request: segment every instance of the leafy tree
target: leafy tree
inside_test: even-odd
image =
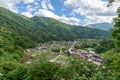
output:
[[[26,67],[23,65],[20,66],[15,69],[11,71],[6,75],[8,77],[5,77],[9,80],[25,80],[26,75],[25,77],[26,73],[27,75],[27,67]]]
[[[58,64],[46,61],[46,59],[42,58],[40,58],[40,59],[36,61],[32,64],[30,65],[26,80],[60,80],[61,76],[59,75],[63,75],[59,72],[62,71],[63,71],[60,65]]]
[[[120,46],[120,6],[117,11],[118,17],[116,18],[114,18],[114,25],[115,27],[112,31],[112,36],[116,39],[116,43],[119,48]]]
[[[3,61],[5,62],[1,62],[0,65],[0,71],[2,74],[2,75],[1,79],[4,80],[24,80],[25,79],[25,75],[27,72],[27,68],[23,65],[15,61]]]
[[[102,39],[94,49],[97,53],[103,53],[107,51],[115,48],[115,45],[114,40],[110,39],[103,39],[103,41]]]
[[[54,52],[60,52],[61,49],[59,48],[52,48],[51,51]]]
[[[116,38],[116,43],[117,47],[119,47],[120,49],[120,7],[118,7],[117,12],[118,16],[117,17],[113,19],[113,23],[115,27],[112,31],[112,35],[115,40]],[[110,5],[112,5],[112,3],[116,0],[109,0]]]
[[[104,57],[104,65],[103,63],[104,68],[101,72],[105,75],[103,76],[106,76],[106,79],[108,80],[112,79],[110,80],[119,80],[120,76],[120,68],[119,67],[120,63],[120,59],[118,58],[120,58],[120,54],[118,53],[116,53],[111,50],[107,52],[103,55]]]
[[[70,64],[68,68],[66,69],[68,69],[67,72],[68,76],[66,77],[69,77],[65,80],[93,80],[90,78],[94,77],[95,74],[98,73],[99,70],[96,69],[99,68],[98,66],[92,63],[81,59],[70,57]]]

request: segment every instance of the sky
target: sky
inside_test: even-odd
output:
[[[113,18],[117,16],[116,11],[120,4],[120,0],[116,0],[113,4],[112,6],[108,7],[108,1],[106,0],[0,0],[0,6],[8,9],[12,11],[13,12],[26,16],[30,18],[34,16],[47,17],[53,18],[64,23],[72,25],[84,25],[100,23],[105,22],[111,23]]]

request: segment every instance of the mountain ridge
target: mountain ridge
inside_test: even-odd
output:
[[[80,26],[70,25],[63,23],[54,19],[45,17],[41,17],[35,16],[31,18],[25,17],[25,16],[14,13],[4,8],[0,7],[0,26],[4,27],[8,29],[13,33],[18,34],[16,35],[22,36],[36,43],[44,42],[49,41],[56,40],[60,41],[58,40],[70,40],[81,39],[86,38],[84,39],[91,38],[95,38],[93,39],[102,38],[109,37],[110,35],[110,33],[109,32],[96,29],[92,29]]]
[[[86,25],[86,27],[99,29],[101,30],[108,31],[113,28],[115,27],[111,24],[106,22],[102,22],[104,23],[99,23]]]

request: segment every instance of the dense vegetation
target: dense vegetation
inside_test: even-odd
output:
[[[35,47],[35,45],[39,43],[44,42],[55,40],[72,40],[80,38],[98,38],[109,37],[109,32],[99,30],[95,29],[83,28],[85,27],[77,26],[71,26],[60,22],[53,19],[49,18],[38,17],[36,16],[32,18],[31,19],[21,15],[19,15],[1,7],[0,8],[0,52],[1,52],[0,54],[5,54],[3,53],[11,54],[18,53],[13,56],[17,55],[15,56],[20,57],[18,56],[22,57],[23,51],[24,49],[29,48]]]
[[[98,66],[90,62],[88,62],[84,60],[79,59],[77,56],[73,55],[71,56],[73,57],[69,57],[67,61],[69,61],[68,65],[66,67],[62,66],[59,64],[47,61],[45,58],[41,57],[38,59],[32,62],[32,64],[25,65],[15,61],[4,61],[0,63],[0,79],[3,80],[42,80],[62,80],[60,79],[69,80],[119,80],[120,76],[119,71],[120,71],[119,66],[120,58],[119,60],[120,54],[113,54],[113,53],[111,50],[103,55],[105,59],[103,64],[100,66]]]
[[[28,18],[24,16],[19,15],[11,12],[10,11],[0,7],[0,23],[1,27],[5,27],[15,33],[20,34],[18,35],[23,35],[28,38],[32,41],[37,42],[44,42],[52,40],[72,40],[80,38],[100,38],[109,37],[110,35],[110,33],[105,31],[94,29],[87,28],[79,26],[71,26],[60,22],[50,18],[40,17],[35,16],[32,18]]]
[[[76,42],[78,43],[73,46],[77,49],[80,49],[87,50],[91,49],[97,53],[100,54],[105,52],[109,50],[113,50],[117,52],[118,51],[120,51],[116,48],[115,41],[114,39],[106,38],[104,39],[98,39],[100,40],[92,39],[81,39]]]
[[[115,27],[112,31],[113,34],[111,35],[116,39],[116,43],[119,48],[120,46],[120,6],[117,11],[118,15],[118,17],[116,18],[114,18],[114,25]]]
[[[119,69],[120,61],[120,55],[119,53],[109,49],[113,49],[109,46],[114,45],[114,43],[111,39],[111,44],[105,45],[105,44],[109,43],[109,40],[101,41],[101,46],[102,44],[105,48],[107,47],[109,48],[105,50],[103,55],[104,59],[104,63],[100,66],[98,66],[90,62],[85,61],[80,59],[76,56],[75,55],[68,57],[68,66],[64,67],[59,64],[47,61],[45,58],[41,57],[34,61],[33,60],[33,64],[30,64],[26,65],[22,63],[21,64],[21,59],[24,55],[24,49],[34,47],[37,43],[49,41],[54,40],[72,40],[82,38],[93,38],[97,39],[100,38],[109,37],[110,33],[108,32],[95,29],[91,29],[78,26],[72,26],[65,24],[59,22],[53,19],[49,18],[41,18],[36,16],[30,19],[24,16],[19,15],[11,12],[3,8],[0,8],[0,80],[61,80],[59,79],[68,80],[119,80],[120,78],[120,67]],[[116,42],[119,47],[119,42],[120,38],[119,34],[120,22],[118,21],[116,22],[115,23],[116,29],[113,30],[113,35],[116,40]],[[120,18],[119,14],[118,16],[118,20]],[[93,44],[89,46],[93,47]]]
[[[100,41],[99,42],[94,48],[94,50],[98,53],[103,53],[109,50],[114,50],[115,48],[115,44],[114,40],[110,39],[104,39]]]

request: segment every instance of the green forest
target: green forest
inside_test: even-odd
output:
[[[2,7],[0,7],[0,80],[119,80],[120,78],[120,8],[118,8],[117,12],[118,16],[112,20],[114,20],[114,26],[115,26],[112,30],[108,31],[104,31],[97,29],[93,29],[82,26],[69,25],[58,21],[54,19],[50,18],[34,16],[35,17],[29,18],[12,12]],[[81,46],[77,45],[74,47],[79,48],[94,47],[94,50],[99,53],[101,54],[104,59],[104,60],[103,64],[99,66],[85,60],[81,59],[80,59],[75,55],[68,56],[67,54],[70,52],[65,51],[65,55],[67,58],[67,66],[63,66],[60,64],[53,62],[48,61],[44,56],[40,56],[35,60],[33,60],[32,64],[26,64],[22,63],[23,58],[27,55],[25,55],[25,50],[34,48],[39,44],[46,43],[44,42],[61,41],[72,41],[77,40],[79,39],[91,39],[100,40],[100,41],[96,43],[100,45],[93,44],[89,45],[82,44],[84,45]],[[114,0],[110,0],[110,4],[111,6],[113,1],[114,3]],[[50,54],[50,53],[49,49],[46,53],[46,54]],[[56,53],[60,51],[52,50]]]

